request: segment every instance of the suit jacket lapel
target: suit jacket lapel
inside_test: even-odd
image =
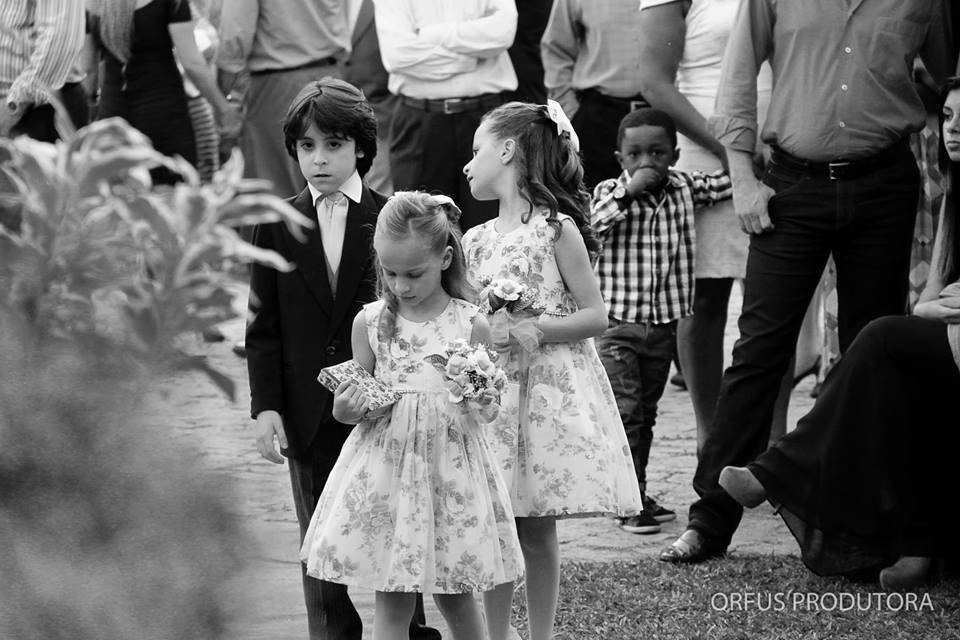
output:
[[[323,250],[321,235],[318,227],[307,231],[307,243],[301,243],[285,232],[285,237],[291,261],[296,265],[297,271],[304,280],[306,287],[316,299],[322,309],[329,315],[334,305],[334,301],[327,275],[325,254]],[[291,204],[301,213],[316,223],[317,219],[317,214],[312,201],[309,189],[304,189]]]
[[[376,221],[377,210],[368,188],[363,186],[360,203],[350,202],[345,230],[342,256],[338,271],[337,292],[332,311],[331,325],[336,326],[343,320],[347,310],[351,308],[358,288],[369,267],[372,256],[371,238]]]

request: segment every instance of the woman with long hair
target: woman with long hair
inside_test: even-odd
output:
[[[805,564],[817,574],[878,577],[886,589],[910,589],[927,583],[934,575],[939,560],[955,552],[955,531],[944,522],[943,512],[953,496],[955,458],[960,442],[956,399],[960,389],[960,208],[954,186],[960,161],[960,78],[951,78],[940,95],[941,160],[946,183],[946,193],[928,281],[911,316],[877,318],[862,331],[827,378],[812,410],[799,421],[797,427],[746,468],[726,467],[720,475],[720,485],[743,506],[756,506],[766,499],[779,506],[780,513],[798,541]]]
[[[89,0],[92,28],[102,61],[98,118],[120,116],[149,137],[157,150],[167,155],[178,155],[195,165],[197,156],[195,140],[181,74],[177,65],[178,61],[188,78],[213,108],[216,121],[221,128],[234,130],[240,127],[240,109],[227,101],[218,88],[212,71],[199,51],[194,36],[194,24],[188,0]],[[155,181],[171,183],[177,180],[177,176],[165,168],[152,172]]]

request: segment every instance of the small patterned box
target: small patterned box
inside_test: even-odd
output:
[[[340,364],[324,368],[318,376],[317,380],[332,392],[345,380],[353,381],[364,393],[370,401],[370,412],[375,411],[393,404],[399,399],[400,394],[385,385],[375,378],[354,360],[349,360]]]

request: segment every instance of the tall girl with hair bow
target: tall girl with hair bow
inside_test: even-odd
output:
[[[463,168],[475,198],[500,201],[498,217],[466,232],[463,242],[470,279],[480,292],[480,307],[490,313],[505,282],[536,316],[512,320],[509,329],[494,336],[494,347],[510,354],[505,369],[519,388],[519,411],[502,411],[491,444],[509,486],[525,563],[530,640],[551,639],[559,594],[559,549],[555,519],[605,514],[630,515],[641,511],[641,499],[627,441],[612,391],[592,339],[607,329],[607,313],[591,263],[600,246],[588,222],[589,196],[584,187],[577,137],[558,104],[539,105],[511,102],[486,114],[474,136],[473,159]],[[484,597],[490,638],[496,640],[507,638],[513,586],[501,586]]]
[[[471,290],[467,282],[457,220],[460,212],[449,198],[416,192],[398,192],[386,203],[378,217],[374,237],[381,300],[365,305],[354,321],[352,339],[354,360],[388,387],[400,392],[400,399],[383,415],[368,412],[370,400],[354,382],[342,382],[335,392],[333,414],[340,422],[357,425],[346,441],[322,493],[300,552],[309,575],[326,581],[375,589],[374,640],[406,640],[417,593],[432,594],[455,640],[484,640],[484,631],[474,592],[491,590],[498,585],[511,583],[522,574],[522,562],[507,489],[481,431],[484,412],[465,401],[454,401],[446,378],[432,362],[452,344],[483,344],[489,341],[489,325],[477,307],[465,300]]]

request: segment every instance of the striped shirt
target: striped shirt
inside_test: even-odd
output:
[[[707,174],[698,171],[684,172],[671,169],[665,186],[658,197],[646,192],[636,201],[625,192],[629,177],[625,171],[619,178],[606,180],[596,185],[591,206],[591,223],[604,245],[595,269],[610,317],[620,322],[663,324],[692,314],[695,235],[693,213],[696,206],[711,205],[732,195],[730,177],[722,170]]]
[[[50,93],[62,87],[73,64],[78,58],[83,44],[85,23],[84,18],[84,4],[82,0],[16,0],[0,2],[0,97],[5,102],[41,104],[48,102]]]

